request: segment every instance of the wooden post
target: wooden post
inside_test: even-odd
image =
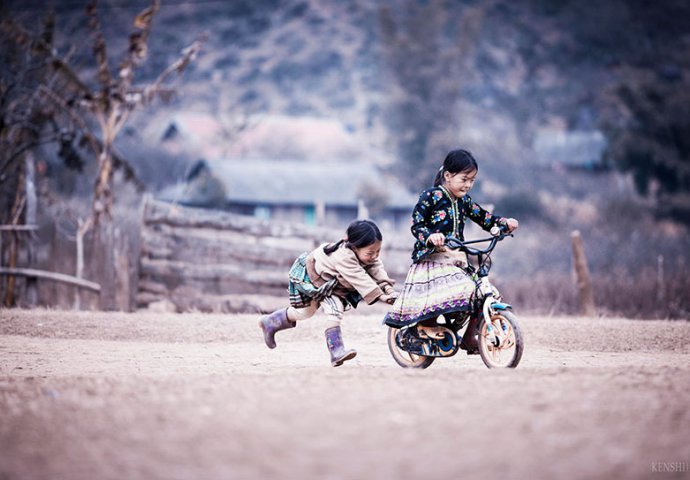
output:
[[[663,255],[659,254],[657,258],[657,268],[656,291],[656,298],[658,307],[662,307],[665,302],[666,298],[666,290],[664,274],[664,259]]]
[[[37,198],[35,184],[35,164],[33,154],[29,151],[25,157],[25,186],[26,198],[25,225],[36,225],[37,215]],[[37,303],[37,279],[34,277],[27,277],[26,282],[26,299],[28,307],[34,307]],[[35,261],[35,232],[29,231],[27,237],[27,264],[28,268],[33,268]]]
[[[80,217],[78,220],[78,226],[76,234],[76,269],[75,274],[78,279],[83,279],[84,263],[84,237],[90,227],[90,221],[85,222]],[[73,309],[76,310],[81,310],[81,297],[80,290],[76,288]]]
[[[112,311],[117,309],[116,298],[116,286],[117,282],[114,262],[115,260],[114,251],[113,226],[111,221],[105,217],[101,217],[101,221],[94,230],[94,240],[96,247],[93,252],[97,264],[100,268],[98,274],[100,281],[101,288],[100,295],[100,309],[104,311]]]
[[[364,220],[369,219],[369,211],[364,201],[365,200],[359,199],[357,203],[357,218],[361,220]]]
[[[572,232],[571,236],[572,240],[573,255],[573,259],[576,278],[576,286],[578,293],[578,302],[580,314],[588,316],[595,316],[596,312],[588,267],[582,238],[580,232],[576,230]]]
[[[59,250],[60,240],[57,223],[54,219],[52,222],[51,234],[50,257],[50,262],[47,267],[52,270],[57,271],[57,259],[60,258],[60,248]],[[59,305],[58,297],[59,298],[58,294],[59,284],[55,282],[49,282],[49,293],[45,294],[45,302],[49,305]]]
[[[317,226],[324,226],[326,223],[326,213],[325,202],[322,200],[317,200],[315,203],[315,222]]]
[[[130,286],[129,249],[129,245],[126,236],[121,234],[120,230],[116,228],[114,240],[114,256],[113,260],[115,265],[115,271],[117,276],[116,281],[116,308],[121,311],[129,312],[131,303],[130,299],[131,295]]]
[[[10,240],[8,266],[10,268],[16,268],[17,264],[17,254],[18,234],[16,231],[12,231]],[[15,289],[15,276],[9,276],[7,282],[7,286],[4,304],[5,307],[14,307],[15,299],[14,293]]]

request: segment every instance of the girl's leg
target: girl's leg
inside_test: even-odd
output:
[[[320,306],[324,312],[327,316],[327,328],[339,327],[343,316],[344,310],[344,306],[341,300],[338,297],[331,296],[324,298]]]
[[[272,349],[276,347],[275,338],[275,334],[279,331],[296,327],[296,321],[307,319],[314,315],[319,306],[317,302],[312,302],[308,307],[297,309],[293,307],[284,308],[276,311],[264,317],[259,321],[259,325],[263,332],[266,345]]]
[[[319,305],[317,302],[313,301],[308,307],[300,308],[288,307],[287,312],[287,317],[289,320],[294,322],[304,320],[310,318],[315,314],[318,309]]]
[[[346,361],[355,357],[357,352],[354,350],[346,350],[343,344],[340,325],[344,310],[344,306],[342,302],[339,298],[331,296],[326,298],[322,301],[321,306],[328,318],[327,323],[328,326],[325,331],[326,340],[331,359],[332,366],[336,367],[341,365]]]
[[[263,332],[265,342],[268,347],[272,349],[276,347],[275,338],[275,334],[279,331],[286,329],[293,328],[297,325],[295,322],[289,320],[287,314],[288,308],[284,308],[275,311],[272,313],[262,318],[259,322],[259,326]]]
[[[478,342],[475,336],[478,322],[478,317],[473,315],[471,317],[467,327],[465,331],[466,332],[462,339],[462,346],[466,347],[467,351],[472,351],[478,349]]]

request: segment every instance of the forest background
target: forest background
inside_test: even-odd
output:
[[[311,1],[163,1],[152,16],[136,16],[151,4],[142,0],[103,0],[87,16],[84,2],[68,0],[58,2],[0,1],[2,23],[0,205],[3,225],[19,220],[24,214],[25,156],[30,152],[35,160],[40,244],[54,237],[74,238],[83,220],[103,210],[102,198],[113,198],[112,221],[129,238],[136,239],[139,227],[138,206],[145,191],[156,194],[186,178],[198,159],[212,155],[247,162],[257,159],[348,162],[355,159],[373,164],[402,181],[412,193],[428,187],[447,150],[461,146],[472,151],[480,163],[480,176],[472,196],[501,214],[521,220],[519,234],[496,253],[496,279],[507,299],[524,309],[572,314],[577,305],[571,277],[571,231],[580,230],[585,242],[599,312],[638,317],[687,318],[690,307],[688,263],[690,212],[690,6],[681,1],[616,0],[597,4],[569,1]],[[99,156],[108,140],[97,133],[95,118],[75,113],[87,99],[63,76],[65,71],[76,73],[86,89],[98,93],[104,84],[98,37],[107,45],[109,69],[124,72],[120,58],[133,58],[131,84],[154,84],[165,69],[189,53],[195,39],[204,42],[195,58],[189,58],[171,88],[164,87],[132,108],[113,145],[114,172],[110,192],[98,198]],[[200,144],[172,144],[164,139],[171,122],[185,113],[211,119],[222,127]],[[336,138],[302,131],[307,140],[278,132],[269,139],[247,135],[278,118],[287,125],[305,120],[338,124],[344,133]],[[60,265],[57,252],[39,248],[37,263],[68,271],[74,263]],[[367,202],[381,201],[380,191],[395,196],[383,184]],[[113,75],[108,82],[121,84],[123,76]],[[139,37],[131,38],[133,18]]]

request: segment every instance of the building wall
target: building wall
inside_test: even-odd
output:
[[[279,205],[227,203],[226,211],[243,215],[248,215],[260,219],[311,225],[318,225],[317,208],[313,205]],[[354,206],[326,206],[323,226],[334,228],[345,228],[349,223],[358,218],[358,209]],[[400,209],[387,209],[373,218],[380,226],[390,230],[400,231],[409,229],[412,207],[410,210]]]

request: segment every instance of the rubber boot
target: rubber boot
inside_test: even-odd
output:
[[[290,321],[287,316],[287,308],[278,310],[264,317],[259,321],[259,325],[263,332],[266,345],[272,349],[276,347],[275,338],[275,333],[282,330],[296,327],[296,322]]]
[[[350,360],[356,356],[357,352],[354,350],[345,350],[343,344],[341,330],[340,326],[334,326],[336,327],[331,327],[325,330],[327,345],[331,358],[332,367],[336,367],[342,365],[345,361]]]

